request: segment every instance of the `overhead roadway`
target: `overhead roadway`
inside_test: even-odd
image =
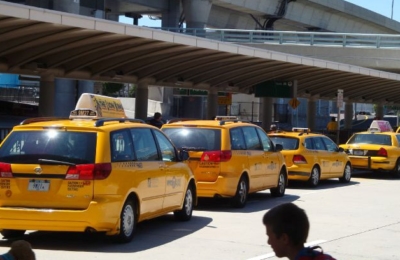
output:
[[[297,80],[298,88],[298,96],[325,99],[333,99],[338,89],[343,89],[345,97],[354,101],[387,104],[400,104],[400,75],[366,68],[250,47],[221,42],[153,29],[37,8],[0,1],[0,72],[43,76],[50,75],[57,77],[101,81],[135,83],[146,80],[152,85],[246,93],[250,93],[253,85],[270,80]]]

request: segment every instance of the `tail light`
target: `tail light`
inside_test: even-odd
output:
[[[100,164],[84,164],[80,165],[70,166],[68,170],[65,178],[71,180],[101,180],[105,179],[110,175],[111,171],[111,164],[109,163],[102,163]]]
[[[0,178],[13,178],[13,176],[11,168],[11,164],[4,163],[0,163]]]
[[[200,161],[215,162],[226,162],[230,160],[232,156],[232,154],[231,150],[227,150],[223,151],[207,151],[202,154]]]
[[[377,156],[387,157],[388,156],[387,151],[385,148],[380,148],[377,153]]]
[[[293,163],[296,164],[306,164],[307,162],[304,156],[300,155],[294,155],[293,158]]]

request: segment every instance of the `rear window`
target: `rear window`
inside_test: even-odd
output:
[[[299,139],[295,138],[287,137],[277,137],[273,136],[275,137],[270,137],[270,138],[275,145],[278,144],[282,145],[283,146],[283,150],[297,150],[299,146]]]
[[[352,144],[359,143],[368,144],[387,145],[392,145],[391,138],[391,136],[390,135],[378,134],[355,134],[349,139],[348,144]]]
[[[218,129],[191,128],[184,127],[186,128],[167,128],[163,129],[164,133],[168,136],[178,149],[184,149],[190,151],[204,151],[221,150],[221,131]]]
[[[34,164],[40,159],[57,160],[76,164],[95,163],[96,139],[96,133],[70,132],[49,130],[47,131],[18,131],[12,132],[7,140],[3,144],[0,150],[0,161],[8,163]]]

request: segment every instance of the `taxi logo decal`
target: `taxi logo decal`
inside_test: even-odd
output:
[[[34,173],[38,175],[42,174],[42,168],[41,167],[37,167],[34,169]]]
[[[342,165],[342,162],[338,161],[335,162],[331,165],[334,167],[338,167]]]
[[[173,188],[181,186],[181,179],[176,179],[175,176],[172,179],[168,180],[167,181],[167,186],[171,186]]]
[[[267,170],[268,169],[272,170],[277,169],[277,163],[272,162],[267,166]]]

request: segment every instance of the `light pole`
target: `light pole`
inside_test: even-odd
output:
[[[394,0],[392,0],[392,5],[391,14],[391,18],[393,21],[393,14],[394,4]]]

